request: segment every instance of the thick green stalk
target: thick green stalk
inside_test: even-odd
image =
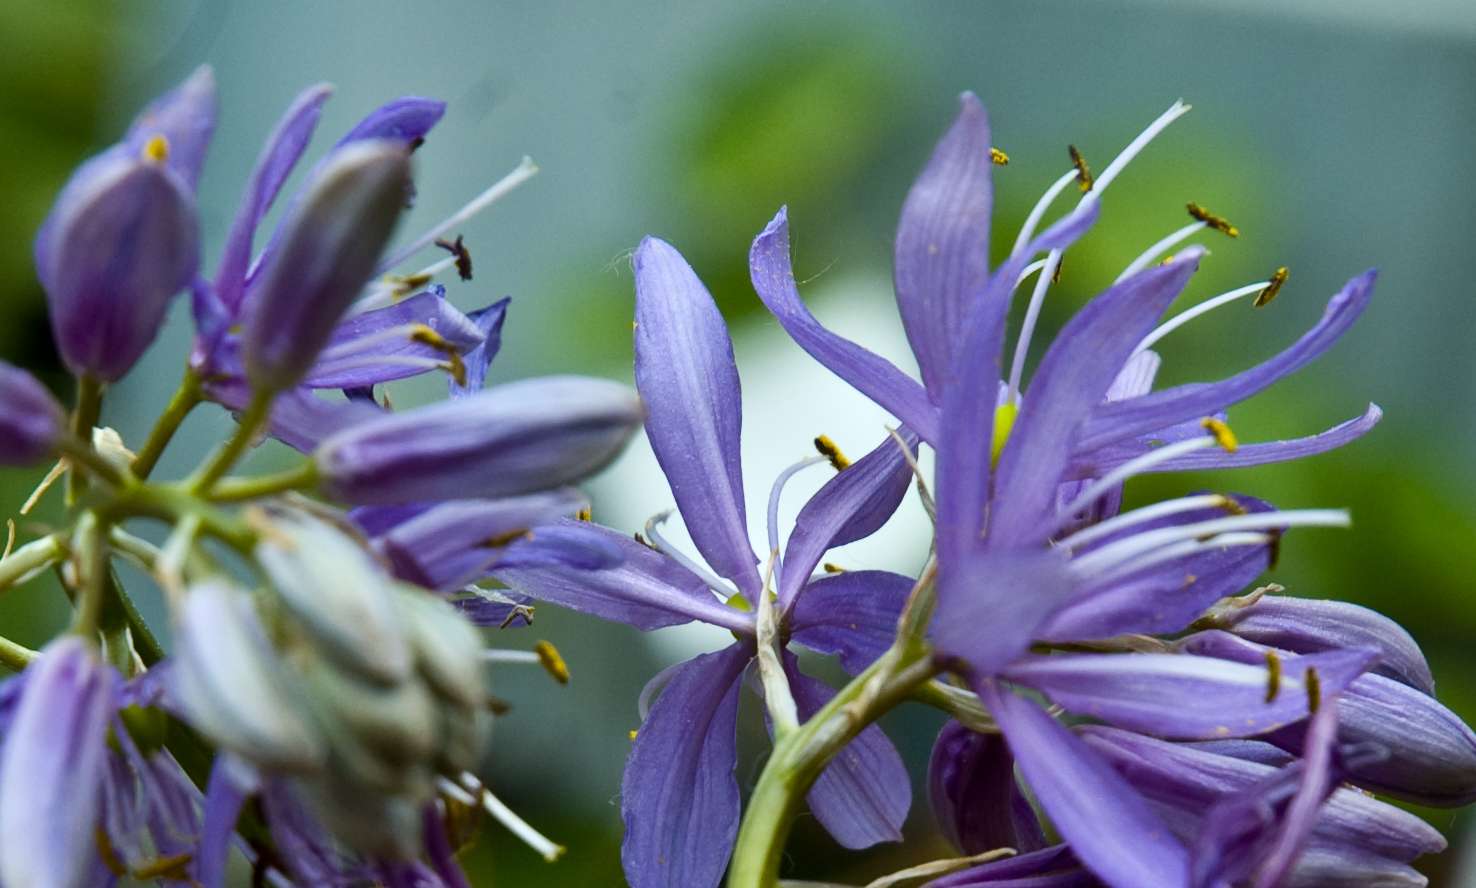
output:
[[[76,600],[76,610],[72,627],[74,632],[95,643],[100,626],[107,585],[107,526],[95,512],[84,512],[77,524],[76,551],[80,587]]]
[[[77,379],[78,386],[75,406],[72,414],[71,425],[71,434],[90,450],[92,446],[93,431],[100,417],[103,389],[103,384],[95,378],[85,375]],[[66,500],[69,506],[75,502],[80,494],[85,488],[85,480],[75,468],[68,476],[66,484]]]
[[[248,554],[255,548],[256,534],[244,520],[196,497],[181,487],[170,485],[141,484],[121,492],[115,498],[97,507],[110,522],[116,523],[130,517],[149,517],[159,519],[173,525],[187,516],[194,516],[198,519],[202,532],[221,540],[243,554]]]
[[[7,557],[0,561],[0,592],[28,578],[61,560],[66,555],[65,533],[59,532],[35,540],[15,550]]]
[[[253,499],[280,493],[310,489],[316,485],[318,477],[316,464],[310,460],[294,468],[270,475],[248,478],[224,478],[215,484],[208,497],[212,502],[235,502]]]
[[[14,671],[19,672],[24,670],[40,653],[4,637],[0,637],[0,664]]]
[[[165,410],[160,416],[133,462],[132,470],[139,479],[146,479],[151,473],[165,449],[184,420],[192,410],[203,401],[201,377],[192,369],[187,368],[181,381]]]

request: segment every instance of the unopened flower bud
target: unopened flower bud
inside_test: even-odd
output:
[[[1013,758],[1002,735],[977,733],[951,720],[944,726],[935,743],[929,768],[929,798],[941,829],[951,843],[966,854],[979,854],[998,847],[1011,847],[1022,853],[1044,848],[1045,839],[1035,814],[1016,781]]]
[[[342,501],[359,504],[385,504],[516,495],[571,483],[600,470],[618,455],[643,418],[639,399],[631,388],[606,380],[571,376],[533,378],[500,386],[474,395],[365,421],[327,438],[314,455],[325,492]]]
[[[369,140],[352,142],[336,150],[319,171],[284,224],[281,239],[247,296],[244,308],[242,347],[247,379],[259,390],[279,391],[293,386],[309,371],[342,316],[367,283],[400,214],[409,183],[409,160],[404,145],[396,141]]]
[[[482,642],[478,631],[449,603],[414,587],[402,586],[397,590],[396,601],[404,630],[413,650],[418,671],[440,697],[452,700],[468,710],[485,706],[486,690],[480,657]]]
[[[30,374],[0,360],[0,465],[28,465],[46,458],[65,429],[65,417],[61,408],[45,387]]]

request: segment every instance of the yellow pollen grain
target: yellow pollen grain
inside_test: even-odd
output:
[[[1187,209],[1190,216],[1212,228],[1223,233],[1232,238],[1238,238],[1240,233],[1237,227],[1232,224],[1225,218],[1215,214],[1195,202],[1188,202]]]
[[[567,685],[570,680],[570,673],[566,663],[554,645],[545,640],[539,640],[535,646],[535,651],[543,668],[561,685]]]
[[[819,453],[828,459],[833,467],[838,471],[844,470],[852,463],[828,436],[821,434],[814,439],[814,446]]]
[[[447,361],[442,367],[459,386],[465,386],[467,381],[466,367],[460,352],[448,341],[428,325],[416,323],[409,337],[411,341],[427,346],[446,355]]]
[[[628,737],[629,741],[633,742],[637,739],[638,733],[639,733],[637,729],[631,729],[628,733]]]
[[[161,164],[168,160],[169,152],[169,143],[166,137],[162,135],[154,135],[145,142],[142,152],[143,159],[156,164]]]
[[[1269,304],[1277,295],[1289,276],[1288,267],[1283,266],[1277,268],[1270,277],[1267,285],[1261,292],[1257,294],[1253,302],[1254,307],[1259,308]]]
[[[1234,453],[1238,448],[1238,440],[1228,425],[1223,421],[1213,417],[1206,417],[1201,422],[1202,427],[1214,438],[1217,444],[1227,452]]]
[[[1092,190],[1094,183],[1094,178],[1084,157],[1075,145],[1068,145],[1068,152],[1071,160],[1077,172],[1077,180],[1080,191],[1084,193]]]
[[[1274,701],[1280,691],[1281,669],[1281,661],[1275,651],[1269,650],[1264,653],[1268,672],[1268,681],[1265,702],[1269,704]]]
[[[989,152],[991,162],[995,165],[1001,166],[1008,165],[1010,159],[1007,153],[996,147],[990,147]]]

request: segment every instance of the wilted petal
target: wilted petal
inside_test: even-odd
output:
[[[67,634],[49,644],[26,672],[24,689],[0,751],[0,875],[6,885],[40,888],[80,888],[97,858],[93,831],[99,811],[100,787],[106,765],[106,740],[117,676],[81,637]]]
[[[963,661],[980,677],[989,676],[1024,653],[1034,640],[1041,625],[1077,591],[1065,559],[1054,550],[983,551],[974,550],[948,564],[949,585],[941,585],[944,564],[940,562],[940,584],[937,611],[933,624],[933,639],[940,653]]]
[[[961,339],[970,300],[978,297],[987,281],[992,189],[989,123],[984,107],[972,93],[963,93],[957,118],[936,146],[930,160],[912,186],[901,211],[894,251],[894,279],[898,308],[928,391],[935,401],[941,400],[943,382],[952,369],[956,343]]]
[[[742,417],[740,383],[726,326],[711,296],[682,256],[666,242],[647,236],[635,255],[636,295],[635,382],[647,407],[646,429],[652,448],[669,482],[692,539],[708,563],[747,594],[755,594],[760,584],[746,525],[740,443]]]
[[[409,160],[404,145],[391,141],[360,141],[337,150],[309,184],[302,201],[292,208],[282,225],[280,247],[265,260],[258,280],[254,281],[243,308],[242,352],[249,381],[256,387],[275,391],[294,386],[308,371],[352,301],[372,275],[376,262],[398,219],[409,179]]]
[[[752,656],[752,646],[739,642],[719,652],[697,656],[675,672],[640,728],[627,761],[622,786],[622,811],[626,829],[621,855],[626,877],[632,888],[713,888],[723,875],[740,822],[740,793],[734,778],[739,681]]]
[[[978,686],[979,695],[998,722],[1031,790],[1076,857],[1101,880],[1117,888],[1184,884],[1188,871],[1188,854],[1135,789],[1083,742],[1034,703],[1000,690],[991,679]]]
[[[1107,390],[1143,337],[1148,334],[1197,269],[1203,249],[1187,248],[1169,264],[1145,270],[1104,291],[1073,316],[1053,342],[1038,367],[999,459],[990,518],[990,544],[1006,547],[1036,543],[1044,526],[1054,523],[1056,488],[1066,476],[1077,429],[1091,408],[1104,400]]]
[[[646,630],[698,620],[746,634],[754,633],[752,615],[719,602],[701,579],[669,557],[616,532],[594,525],[588,525],[591,532],[602,534],[623,553],[621,565],[596,571],[554,566],[525,569],[496,570],[495,577],[517,593]]]
[[[29,373],[0,360],[0,465],[21,466],[41,461],[51,454],[56,443],[66,429],[66,419],[61,407],[45,387]]]
[[[965,854],[979,854],[997,848],[1013,848],[1022,854],[1045,847],[1045,838],[1034,811],[1016,781],[1013,757],[1002,735],[977,733],[951,720],[944,725],[935,742],[929,766],[929,799],[941,830],[953,845]]]
[[[826,551],[866,537],[878,530],[895,512],[911,483],[912,475],[907,459],[910,451],[915,456],[917,437],[904,428],[899,435],[909,448],[906,453],[898,441],[889,436],[867,455],[839,472],[805,503],[796,519],[794,527],[785,545],[778,589],[780,610],[787,611]]]
[[[642,418],[640,402],[628,387],[605,380],[585,377],[559,376],[530,379],[498,386],[470,396],[383,416],[347,429],[325,440],[314,455],[326,493],[346,503],[383,505],[422,501],[511,496],[571,483],[602,469],[621,451]]]
[[[1082,425],[1075,446],[1080,452],[1087,452],[1117,441],[1149,433],[1185,420],[1206,416],[1254,395],[1279,379],[1296,371],[1322,354],[1351,326],[1367,305],[1377,272],[1370,270],[1352,280],[1330,300],[1323,316],[1316,325],[1285,351],[1255,367],[1217,383],[1196,383],[1178,386],[1138,397],[1097,406]]]
[[[1356,649],[1318,654],[1278,657],[1274,667],[1179,654],[1094,654],[1033,657],[1011,665],[1003,674],[1010,680],[1035,688],[1073,712],[1093,716],[1115,725],[1170,738],[1204,739],[1261,734],[1306,718],[1323,697],[1339,693],[1373,661],[1374,651]],[[1315,685],[1308,672],[1316,673]]]
[[[207,150],[215,128],[217,113],[216,86],[213,71],[209,65],[202,65],[178,86],[156,99],[137,116],[124,140],[136,154],[143,151],[147,142],[156,136],[163,136],[168,142],[167,163],[192,191],[196,188]]]
[[[449,382],[450,397],[463,397],[484,389],[487,370],[500,349],[502,328],[511,298],[506,297],[482,309],[473,312],[467,316],[482,335],[482,342],[463,356],[466,372],[466,385],[461,385],[453,377]]]
[[[852,674],[861,672],[881,655],[893,642],[904,603],[914,583],[913,579],[887,571],[847,571],[810,582],[797,598],[789,619],[793,640],[815,651],[838,655],[842,667]]]
[[[760,298],[793,339],[814,358],[859,391],[893,414],[926,441],[935,442],[938,428],[938,413],[923,387],[885,359],[827,330],[811,314],[800,297],[790,264],[787,208],[783,208],[755,240],[750,251],[750,272],[753,285]]]
[[[447,349],[464,356],[483,343],[483,335],[474,322],[445,299],[444,288],[437,286],[387,307],[353,315],[338,325],[302,384],[312,388],[349,388],[374,385],[420,374],[441,367],[449,367]],[[429,328],[440,340],[432,344],[419,334],[418,326]]]
[[[1434,681],[1427,662],[1417,643],[1401,625],[1376,611],[1348,602],[1267,594],[1223,601],[1206,616],[1204,627],[1223,629],[1257,643],[1300,653],[1306,653],[1352,647],[1373,648],[1380,653],[1372,670],[1403,682],[1429,695],[1434,695]]]

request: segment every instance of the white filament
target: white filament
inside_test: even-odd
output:
[[[778,510],[783,489],[789,479],[798,472],[808,467],[828,460],[823,456],[813,456],[804,459],[784,469],[776,478],[772,486],[767,506],[767,537],[770,551],[773,555],[775,573],[778,572],[780,566],[778,530]]]
[[[1141,271],[1161,255],[1186,239],[1207,227],[1207,222],[1195,221],[1173,232],[1152,245],[1134,260],[1115,278],[1114,283],[1118,283]]]
[[[441,274],[453,267],[459,258],[455,255],[449,255],[412,274],[399,278],[393,276],[388,278],[381,277],[368,284],[368,291],[350,307],[345,317],[350,317],[372,310],[389,306],[398,301],[402,293],[406,295],[413,291],[406,288],[406,279],[421,280],[428,284]]]
[[[1265,290],[1272,283],[1268,280],[1244,286],[1219,295],[1200,303],[1168,320],[1149,333],[1135,348],[1134,354],[1148,349],[1169,333],[1197,317],[1224,305]]]
[[[382,261],[376,270],[376,274],[382,274],[399,265],[453,229],[463,224],[534,176],[539,170],[530,157],[524,157],[516,168],[449,217],[410,243]]]
[[[1216,445],[1216,438],[1207,435],[1161,446],[1122,464],[1090,484],[1069,503],[1057,511],[1057,528],[1116,486],[1132,476],[1145,472],[1154,466],[1195,451]]]
[[[1307,509],[1303,510],[1275,511],[1222,517],[1181,525],[1153,529],[1113,543],[1073,560],[1072,564],[1082,572],[1091,573],[1129,562],[1146,553],[1186,540],[1214,541],[1202,539],[1217,535],[1245,531],[1281,530],[1298,526],[1347,527],[1351,522],[1348,512],[1334,509]]]
[[[1054,182],[1037,201],[1021,228],[1011,252],[1012,256],[1021,252],[1029,243],[1046,211],[1063,190],[1078,177],[1078,171],[1073,167]]]
[[[1266,545],[1272,541],[1272,535],[1264,533],[1243,532],[1222,534],[1207,540],[1187,540],[1165,546],[1151,552],[1139,559],[1122,561],[1094,571],[1081,571],[1096,584],[1110,582],[1141,571],[1203,552],[1233,547]]]
[[[552,862],[562,856],[566,849],[545,837],[520,817],[469,773],[465,772],[461,776],[462,785],[473,792],[479,791],[483,807],[495,819],[547,861]]]
[[[673,510],[666,510],[652,517],[645,523],[644,531],[648,540],[661,552],[676,561],[699,578],[717,595],[724,600],[737,593],[732,588],[704,565],[689,557],[665,540],[657,528],[671,516]]]
[[[1132,526],[1183,512],[1201,509],[1222,507],[1229,500],[1220,494],[1203,494],[1172,499],[1129,511],[1082,529],[1058,541],[1059,546],[1069,549],[1079,549],[1095,541]]]

